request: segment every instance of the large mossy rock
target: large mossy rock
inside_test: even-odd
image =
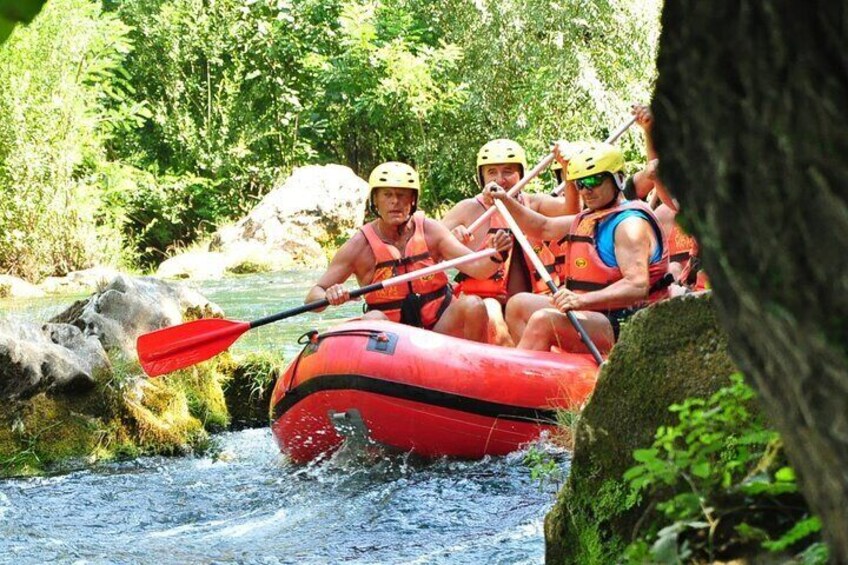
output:
[[[711,296],[706,294],[681,297],[657,304],[638,313],[623,329],[622,334],[600,376],[594,393],[578,420],[575,436],[575,449],[569,477],[545,523],[546,563],[616,563],[650,500],[637,504],[628,497],[629,490],[621,475],[635,463],[632,456],[633,450],[649,447],[659,426],[675,424],[674,415],[668,411],[669,406],[691,397],[707,397],[729,383],[729,377],[736,369],[727,352],[727,337],[717,322]]]
[[[154,279],[119,276],[97,293],[74,304],[46,324],[6,321],[0,327],[0,476],[37,474],[81,460],[86,463],[125,455],[182,453],[205,444],[208,431],[222,430],[230,423],[222,386],[235,367],[227,355],[155,380],[145,377],[136,359],[135,342],[139,334],[184,321],[221,314],[219,308],[191,289]]]

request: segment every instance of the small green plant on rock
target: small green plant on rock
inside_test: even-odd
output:
[[[806,549],[799,557],[806,563],[826,562],[826,548],[817,543],[821,526],[817,518],[812,516],[798,492],[794,472],[786,465],[779,435],[767,427],[755,404],[755,394],[739,373],[731,377],[732,384],[720,390],[708,399],[693,398],[669,408],[679,416],[679,425],[659,427],[652,447],[633,452],[637,464],[625,473],[624,479],[630,483],[632,500],[648,501],[647,510],[637,525],[638,539],[627,548],[624,559],[632,563],[652,562],[667,563],[734,558],[765,552],[796,552]]]

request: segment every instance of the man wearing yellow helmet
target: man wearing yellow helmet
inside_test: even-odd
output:
[[[588,146],[568,162],[567,178],[574,181],[587,208],[579,214],[552,218],[536,213],[508,197],[501,188],[490,188],[493,197],[503,201],[521,228],[528,236],[565,243],[566,262],[561,273],[566,285],[551,298],[519,293],[507,306],[507,324],[520,349],[548,350],[552,345],[565,344],[568,349],[581,349],[580,340],[564,313],[575,310],[600,349],[608,349],[617,335],[620,323],[643,305],[667,296],[668,252],[662,229],[652,211],[642,201],[627,201],[621,193],[624,159],[620,150],[609,144],[599,143]]]
[[[473,252],[454,238],[446,228],[436,221],[425,218],[423,212],[415,212],[421,189],[417,172],[407,164],[390,162],[377,166],[369,177],[369,206],[378,218],[367,224],[339,249],[326,271],[308,293],[306,303],[326,298],[333,305],[340,305],[351,298],[343,283],[354,274],[360,285],[366,285],[432,265],[444,259],[452,259]],[[407,284],[380,290],[366,295],[366,318],[385,319],[434,330],[438,332],[483,342],[488,340],[486,310],[480,298],[472,297],[454,298],[445,273],[438,273]],[[473,277],[489,277],[500,265],[486,258],[458,266],[459,270]],[[505,250],[511,246],[511,238],[504,232],[492,238],[492,247]]]
[[[508,191],[524,176],[527,166],[525,150],[516,142],[506,139],[495,139],[485,144],[477,154],[477,179],[483,190],[482,195],[460,201],[444,217],[441,222],[463,243],[473,249],[484,246],[492,233],[507,227],[498,214],[494,214],[472,233],[467,228],[493,204],[488,192],[489,187],[496,186]],[[511,249],[506,255],[501,269],[486,281],[467,279],[459,276],[457,292],[495,299],[502,304],[517,293],[530,291],[542,293],[549,292],[546,286],[520,250]],[[517,195],[517,201],[542,214],[553,216],[566,213],[562,199],[543,194],[521,194]],[[549,248],[541,240],[530,240],[545,265],[553,272],[555,259]]]

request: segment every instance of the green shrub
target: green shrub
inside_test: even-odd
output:
[[[639,539],[627,549],[626,557],[632,562],[654,561],[664,563],[676,563],[694,557],[711,560],[764,551],[800,550],[819,540],[820,523],[809,511],[799,495],[794,473],[785,462],[778,434],[769,428],[755,405],[755,393],[744,382],[740,374],[732,376],[732,385],[722,389],[707,400],[695,398],[669,408],[679,416],[679,425],[659,427],[652,448],[634,451],[634,459],[638,462],[623,475],[631,487],[631,499],[646,497],[656,505],[653,516],[644,520]],[[813,559],[820,552],[810,552]]]

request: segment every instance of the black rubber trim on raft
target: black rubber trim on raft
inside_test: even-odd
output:
[[[276,421],[303,399],[312,394],[325,391],[353,390],[377,394],[455,410],[492,418],[551,425],[556,423],[556,410],[528,408],[492,402],[401,383],[393,382],[367,376],[350,374],[339,374],[316,377],[287,392],[285,397],[274,407],[274,421]]]

